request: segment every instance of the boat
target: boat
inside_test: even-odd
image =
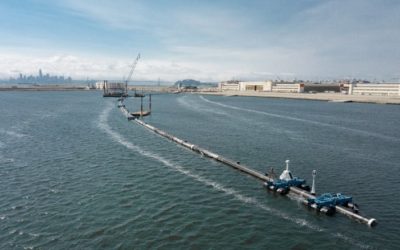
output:
[[[350,103],[354,101],[350,100],[329,100],[329,102],[340,103]]]

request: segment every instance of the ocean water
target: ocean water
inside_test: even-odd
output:
[[[317,169],[317,192],[340,192],[353,196],[363,214],[377,219],[379,224],[373,229],[339,214],[329,217],[310,211],[293,198],[273,194],[265,190],[259,181],[221,164],[200,156],[165,139],[126,119],[117,108],[116,99],[102,98],[100,92],[0,92],[0,249],[275,249],[397,249],[400,244],[399,228],[400,222],[399,178],[400,146],[400,106],[239,97],[202,96],[198,95],[153,95],[153,112],[145,121],[169,133],[264,172],[272,166],[279,172],[284,169],[284,160],[291,159],[291,171],[296,175],[311,180],[311,170]],[[126,104],[131,111],[139,108],[139,99],[127,99]]]

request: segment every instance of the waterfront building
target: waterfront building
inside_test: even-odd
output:
[[[281,83],[269,81],[228,81],[224,82],[220,82],[218,86],[220,91],[250,91],[273,92],[285,92],[285,93],[289,92],[300,93],[304,92],[304,83]]]
[[[350,95],[372,95],[393,96],[400,96],[400,84],[398,83],[375,84],[365,83],[343,83],[340,85],[344,93],[346,93]]]

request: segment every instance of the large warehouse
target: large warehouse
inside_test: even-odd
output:
[[[218,87],[220,91],[253,91],[276,92],[289,92],[300,93],[304,92],[304,84],[300,83],[277,83],[270,81],[227,81],[225,82],[220,82]]]

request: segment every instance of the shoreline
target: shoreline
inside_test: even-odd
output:
[[[192,92],[198,94],[210,95],[229,96],[243,96],[252,97],[275,98],[293,99],[304,100],[312,100],[333,102],[342,103],[354,102],[359,103],[385,104],[400,105],[400,96],[395,96],[361,95],[349,95],[338,93],[292,93],[270,92],[264,92],[248,91],[244,92],[234,91],[226,91],[222,92]]]
[[[0,86],[0,92],[3,91],[74,91],[89,90],[83,85],[49,85],[29,86],[21,86],[11,85],[13,86],[8,85],[2,86]],[[91,90],[95,90],[93,89],[88,89]]]
[[[400,105],[400,96],[391,96],[369,95],[350,95],[339,93],[293,93],[271,92],[247,91],[225,91],[221,92],[201,91],[194,91],[192,92],[181,92],[184,93],[188,93],[206,95],[231,96],[259,97],[266,98],[281,98],[288,99],[309,100],[324,101],[342,103],[352,102],[359,103]],[[97,89],[89,89],[84,85],[50,85],[28,86],[20,86],[0,85],[0,92],[5,91],[49,91],[102,91]],[[146,91],[165,93],[171,93],[172,89],[167,86],[129,86],[130,90],[134,89]]]
[[[82,84],[71,85],[65,84],[55,84],[33,85],[27,85],[29,84],[23,85],[0,85],[0,92],[3,91],[99,91],[103,92],[103,89],[90,88],[86,85]],[[147,91],[165,93],[173,92],[177,90],[177,89],[170,86],[160,86],[148,85],[150,86],[142,85],[128,85],[128,91]]]

